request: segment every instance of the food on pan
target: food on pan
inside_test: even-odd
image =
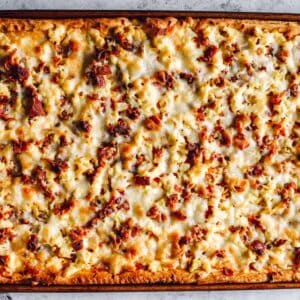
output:
[[[300,51],[300,27],[299,23],[243,20],[153,18],[143,20],[120,18],[85,20],[23,20],[1,19],[0,27],[0,282],[6,283],[81,284],[248,282],[275,281],[295,281],[300,279],[300,200],[299,193],[300,121],[299,117]]]

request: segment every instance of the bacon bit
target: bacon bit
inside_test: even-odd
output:
[[[294,264],[296,268],[299,268],[300,266],[300,248],[295,248]]]
[[[0,244],[3,244],[7,239],[12,240],[14,236],[14,235],[10,228],[1,228],[0,231]]]
[[[274,247],[279,247],[286,243],[288,241],[284,239],[279,239],[274,241],[272,242],[274,243],[272,243]]]
[[[185,162],[189,164],[190,164],[191,167],[195,165],[197,161],[198,157],[199,157],[201,152],[200,145],[201,144],[197,143],[192,144],[188,143],[187,145],[188,155],[187,153],[187,158]]]
[[[152,206],[149,210],[146,215],[152,219],[158,222],[163,222],[167,220],[167,218],[166,214],[163,213],[159,211],[160,210],[156,207],[158,206]]]
[[[166,203],[167,201],[167,205],[171,211],[177,210],[176,209],[177,207],[180,202],[180,200],[178,194],[173,194],[168,197]]]
[[[277,104],[278,106],[281,102],[281,96],[279,94],[272,92],[271,91],[268,95],[269,99],[269,103],[271,111],[274,113],[275,109],[274,109]]]
[[[134,221],[130,218],[129,218],[122,223],[121,223],[119,228],[117,229],[116,227],[114,230],[116,237],[116,238],[115,242],[118,244],[122,242],[126,242],[127,241],[131,238],[133,238],[140,234],[142,231],[142,230],[139,225],[134,223]]]
[[[263,232],[265,232],[265,229],[261,222],[256,216],[252,215],[248,217],[248,221],[252,224],[257,228],[258,228]]]
[[[250,249],[258,255],[263,255],[266,249],[266,248],[265,244],[258,240],[254,240],[250,245]]]
[[[250,145],[248,141],[246,139],[244,134],[242,133],[237,133],[233,138],[233,142],[235,146],[241,150],[247,149],[246,148]]]
[[[0,255],[0,266],[7,266],[7,265],[9,261],[9,256],[7,255]]]
[[[160,158],[162,156],[163,152],[163,148],[161,148],[153,147],[152,152],[154,158],[157,158],[155,157]]]
[[[247,115],[239,113],[240,114],[237,114],[234,121],[235,127],[238,133],[242,133],[245,126],[245,124],[249,119],[249,117]]]
[[[198,60],[200,60],[209,64],[213,63],[212,62],[213,57],[214,57],[218,50],[218,47],[217,47],[213,45],[212,45],[210,46],[209,46],[205,49],[204,54],[203,56],[198,58]]]
[[[70,198],[71,199],[65,199],[62,203],[58,204],[55,205],[53,210],[54,214],[58,215],[62,215],[68,212],[75,206],[75,202],[74,199]]]
[[[282,200],[288,201],[292,199],[295,192],[297,188],[296,184],[293,182],[288,183],[284,184],[284,186],[281,191],[280,194],[282,198]]]
[[[100,66],[94,65],[93,65],[90,70],[91,71],[86,72],[86,75],[88,80],[88,84],[99,87],[104,87],[105,85],[105,81],[104,76],[107,75],[111,75],[111,73],[112,73],[109,65],[108,64]]]
[[[105,145],[101,147],[97,150],[97,157],[99,162],[99,166],[102,167],[105,165],[106,161],[110,160],[110,159],[114,158],[117,153],[117,150],[115,146],[113,145]]]
[[[247,172],[248,175],[257,177],[262,175],[264,171],[263,165],[261,163],[257,163],[257,164],[250,168]]]
[[[38,238],[36,234],[31,234],[28,239],[27,244],[27,248],[28,250],[33,252],[38,250],[39,249],[38,242]]]
[[[172,75],[165,71],[159,71],[154,74],[154,78],[157,80],[156,83],[156,84],[164,86],[168,89],[172,89],[174,86],[174,79]]]
[[[218,124],[215,128],[215,131],[219,133],[220,135],[220,137],[218,139],[221,145],[226,146],[224,147],[229,147],[231,144],[231,138],[229,134],[222,126]]]
[[[179,246],[181,246],[181,247],[190,243],[191,239],[189,236],[184,236],[180,238],[178,244],[179,242]]]
[[[226,55],[224,55],[223,60],[223,61],[226,65],[230,65],[234,59],[234,55],[230,54]]]
[[[69,56],[74,52],[76,52],[80,49],[80,45],[78,41],[74,40],[72,40],[66,45],[61,45],[57,46],[58,48],[58,49],[57,53],[61,55],[62,55],[63,58],[67,58]]]
[[[176,211],[175,211],[171,213],[172,217],[173,217],[181,221],[183,221],[187,219],[187,217],[182,211],[178,210]]]
[[[68,166],[68,165],[67,161],[65,161],[60,159],[50,160],[50,159],[46,161],[50,164],[52,171],[53,171],[58,174],[60,174],[65,171],[67,170]]]
[[[185,79],[186,80],[188,84],[192,84],[194,82],[195,78],[192,74],[187,73],[183,72],[182,71],[179,75],[181,79]]]
[[[25,83],[29,76],[29,70],[25,68],[18,64],[17,65],[16,59],[12,56],[15,54],[10,54],[6,59],[3,64],[5,71],[7,71],[8,79],[11,81],[16,82],[16,81],[23,85]]]
[[[224,87],[225,85],[225,81],[224,77],[218,76],[220,77],[215,78],[214,80],[214,84],[219,87]]]
[[[218,257],[219,258],[224,258],[225,256],[225,250],[216,250],[214,254],[214,256]]]
[[[299,85],[296,83],[292,83],[289,88],[290,90],[290,95],[293,97],[297,97],[299,88]]]
[[[209,205],[208,206],[208,207],[205,213],[205,218],[207,219],[211,216],[213,215],[213,206]]]
[[[203,228],[199,225],[196,225],[192,227],[191,232],[191,237],[194,242],[198,242],[202,241],[205,237],[207,233],[207,230]]]
[[[116,137],[116,136],[120,135],[124,136],[128,136],[130,132],[130,127],[126,121],[122,119],[119,119],[116,125],[109,124],[108,127],[108,131],[111,135]]]
[[[140,113],[138,109],[139,108],[133,107],[128,107],[126,111],[126,114],[129,119],[134,120],[138,119],[140,115]]]
[[[25,152],[27,150],[28,146],[31,143],[24,141],[20,140],[18,141],[14,141],[12,142],[13,148],[14,155],[15,154],[19,154]]]
[[[46,181],[46,171],[41,168],[43,167],[37,166],[32,171],[32,178],[31,180],[44,192],[45,196],[50,198],[53,199],[54,197],[53,193],[51,191],[48,187]]]
[[[193,40],[196,44],[197,47],[204,46],[208,46],[208,44],[209,40],[207,36],[205,36],[204,32],[201,28],[200,30],[198,30],[196,34],[197,34],[197,36],[193,38]]]
[[[205,115],[205,111],[206,107],[205,106],[201,106],[201,107],[197,109],[196,114],[196,120],[200,122],[204,121],[206,117]]]
[[[92,127],[89,123],[88,121],[82,120],[77,120],[79,121],[74,121],[74,123],[77,129],[84,132],[89,133],[91,131]]]
[[[145,119],[144,123],[145,127],[149,130],[159,130],[159,129],[161,126],[161,120],[159,116],[155,115],[154,115],[152,116],[151,116],[146,119]]]
[[[110,55],[110,51],[106,49],[96,48],[95,53],[95,59],[98,61],[103,61],[108,59]]]
[[[280,46],[278,51],[276,55],[277,59],[281,62],[283,63],[286,62],[287,59],[289,55],[289,51],[286,49],[285,49],[281,46]]]
[[[120,33],[116,33],[114,37],[117,43],[121,45],[120,46],[124,49],[128,51],[133,51],[134,49],[134,45],[129,42],[125,36]]]
[[[232,276],[234,272],[232,272],[234,271],[228,268],[224,267],[222,270],[223,275],[228,276]]]
[[[28,101],[27,112],[29,116],[29,118],[33,118],[37,116],[45,116],[46,114],[45,110],[44,110],[42,102],[38,99],[38,94],[36,90],[31,86],[30,87],[26,87],[25,93],[28,98]]]
[[[134,183],[137,185],[145,186],[150,185],[150,177],[146,176],[134,176]]]

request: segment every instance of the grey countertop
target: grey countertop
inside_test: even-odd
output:
[[[100,10],[105,9],[124,9],[128,10],[132,9],[141,10],[189,10],[220,11],[248,11],[271,12],[281,12],[300,13],[300,0],[250,0],[246,1],[240,0],[143,0],[112,0],[108,1],[94,0],[26,0],[0,0],[0,9],[83,9],[96,9]],[[0,294],[0,300],[53,300],[57,299],[72,300],[98,300],[102,299],[109,300],[117,300],[121,299],[128,300],[137,300],[141,299],[152,300],[193,300],[197,299],[218,300],[228,300],[233,298],[238,300],[259,299],[265,297],[269,299],[276,300],[286,299],[293,300],[300,299],[300,291],[296,290],[286,290],[256,291],[252,290],[250,291],[232,291],[210,292],[165,292],[161,293],[157,292],[153,293],[102,293],[62,294],[48,293],[26,294],[20,293]]]

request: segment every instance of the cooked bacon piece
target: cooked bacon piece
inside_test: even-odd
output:
[[[261,222],[256,216],[252,215],[248,217],[248,219],[249,223],[253,224],[256,228],[258,228],[263,232],[265,232],[265,229]]]
[[[188,84],[192,84],[194,82],[195,78],[192,74],[187,73],[183,72],[182,71],[179,75],[181,79],[185,79],[186,80]]]
[[[213,206],[209,205],[208,206],[208,207],[205,213],[205,218],[207,219],[211,216],[213,215]]]
[[[254,240],[250,245],[250,249],[258,255],[263,255],[266,249],[266,248],[265,244],[258,240]]]
[[[281,46],[280,46],[278,51],[276,55],[277,59],[282,63],[285,63],[289,55],[289,51],[286,49],[285,49]]]
[[[154,74],[154,77],[156,80],[155,84],[160,85],[166,87],[168,89],[172,89],[174,86],[174,80],[173,75],[165,71],[159,71]]]
[[[203,30],[202,29],[198,30],[196,34],[198,35],[192,39],[196,43],[197,47],[204,46],[208,46],[209,40],[207,36],[205,36],[205,34]]]
[[[53,210],[54,214],[58,215],[62,215],[68,212],[75,206],[75,202],[74,199],[70,198],[71,199],[65,199],[62,203],[55,205],[55,206]]]
[[[69,236],[71,240],[73,249],[76,251],[78,251],[82,249],[83,247],[83,239],[87,232],[86,228],[84,228],[76,227],[70,231]]]
[[[104,87],[105,85],[105,80],[104,76],[107,75],[111,75],[111,69],[109,65],[107,64],[99,66],[100,65],[93,64],[89,71],[87,72],[86,73],[86,74],[88,80],[88,84],[99,87]]]
[[[118,44],[124,49],[128,51],[133,51],[134,49],[134,45],[130,43],[126,37],[122,34],[120,33],[116,33],[114,36],[115,39]]]
[[[218,47],[217,47],[213,45],[209,46],[205,49],[203,56],[198,59],[199,60],[200,60],[209,64],[211,64],[213,59],[213,58],[217,52],[218,51]]]
[[[281,196],[283,200],[287,201],[292,199],[295,192],[297,188],[296,184],[293,182],[288,182],[290,183],[285,183],[280,193]]]
[[[226,146],[224,147],[229,147],[231,144],[231,138],[228,132],[219,124],[215,127],[215,132],[219,134],[218,135],[217,138],[221,145]]]
[[[66,171],[68,167],[68,165],[67,161],[62,160],[57,158],[58,159],[52,160],[47,160],[51,167],[51,168],[55,173],[60,174],[64,171]]]
[[[157,206],[152,206],[149,210],[146,215],[152,219],[158,222],[162,222],[166,221],[167,217],[166,214],[165,214],[158,209]]]
[[[207,230],[203,228],[200,225],[196,225],[192,227],[191,232],[191,238],[194,242],[198,242],[202,241],[205,237],[207,233]]]
[[[280,239],[276,240],[272,243],[274,247],[279,247],[286,243],[288,241],[285,239]]]
[[[233,140],[234,145],[241,150],[247,149],[246,148],[250,145],[245,136],[243,133],[236,133],[238,134],[234,135]]]
[[[91,131],[92,127],[88,121],[82,120],[77,120],[79,121],[75,121],[74,123],[77,129],[84,132],[89,133]]]
[[[13,57],[14,54],[10,54],[6,59],[3,64],[5,71],[7,71],[8,79],[14,82],[16,82],[16,81],[23,85],[27,80],[29,76],[29,70],[23,67],[19,64],[16,62],[16,58]]]
[[[281,101],[281,96],[277,93],[271,92],[268,94],[269,100],[269,102],[270,108],[273,114],[275,111],[275,106],[280,104],[282,100]]]
[[[80,46],[79,42],[75,40],[70,40],[68,44],[64,45],[60,45],[56,47],[58,47],[58,54],[62,55],[62,57],[66,58],[72,54],[73,52],[77,52],[80,48]]]
[[[147,186],[145,185],[150,185],[150,177],[146,176],[134,176],[134,182],[136,185]]]
[[[178,194],[173,194],[168,197],[166,203],[167,201],[167,205],[171,211],[175,211],[177,207],[180,202],[180,200]]]
[[[197,109],[196,113],[196,117],[197,121],[201,122],[205,120],[206,117],[205,112],[206,107],[205,106],[201,106],[201,107]]]
[[[100,48],[96,48],[95,53],[95,59],[98,61],[103,61],[108,59],[110,55],[110,51],[106,49]]]
[[[248,170],[247,174],[251,176],[257,177],[262,175],[264,171],[263,165],[260,163],[258,163],[252,167]]]
[[[119,119],[116,125],[109,124],[107,130],[108,128],[108,131],[111,135],[116,137],[117,136],[119,135],[124,136],[128,136],[131,130],[129,125],[125,120],[121,119]]]
[[[190,164],[191,167],[195,165],[197,160],[200,155],[201,152],[200,145],[201,144],[197,143],[192,144],[188,143],[187,146],[188,153],[187,156],[186,163]]]
[[[97,150],[97,157],[99,162],[99,166],[102,167],[105,165],[106,161],[110,160],[110,159],[114,158],[117,153],[117,151],[116,147],[112,144],[111,145],[107,144],[109,145],[104,145]]]
[[[147,33],[148,33],[150,37],[154,38],[161,35],[166,35],[167,32],[171,30],[171,27],[162,27],[156,20],[152,19],[146,19],[145,25],[146,27]]]
[[[114,231],[116,236],[115,241],[117,244],[128,241],[130,239],[135,237],[142,232],[142,230],[138,224],[134,223],[133,219],[129,218],[128,219],[121,223],[119,228],[115,228]]]
[[[33,252],[38,250],[39,248],[38,242],[38,238],[36,234],[31,234],[28,239],[27,242],[27,248],[28,250]]]
[[[138,109],[139,108],[133,107],[128,107],[127,111],[126,109],[126,114],[129,119],[134,120],[138,119],[140,115],[140,113]]]
[[[33,118],[37,116],[45,116],[46,114],[45,110],[44,110],[42,102],[39,100],[37,91],[31,85],[30,87],[26,87],[26,88],[25,92],[28,99],[27,112],[27,113],[29,116],[29,118]]]
[[[0,266],[7,266],[7,265],[9,261],[9,256],[7,255],[0,255]]]
[[[29,142],[24,141],[20,140],[18,141],[14,141],[12,142],[13,148],[14,155],[15,154],[19,154],[25,152],[27,150],[29,143]]]
[[[299,84],[295,83],[291,83],[289,88],[290,90],[290,95],[293,97],[297,97],[299,90]]]
[[[296,268],[299,268],[300,266],[300,248],[295,248],[294,264]]]
[[[158,115],[154,115],[152,116],[151,116],[146,119],[145,119],[144,123],[145,127],[149,130],[159,130],[161,126],[161,119]]]
[[[46,171],[39,166],[36,166],[32,171],[32,179],[35,184],[44,192],[45,196],[50,198],[54,198],[54,196],[52,192],[48,187],[47,184],[46,175]]]
[[[180,238],[178,244],[179,242],[179,246],[183,246],[189,244],[191,242],[191,238],[188,236],[184,236]]]
[[[182,211],[178,210],[176,211],[174,211],[171,213],[172,217],[173,217],[181,221],[183,221],[187,219],[187,217]]]
[[[7,239],[11,240],[14,236],[14,235],[10,228],[1,228],[0,231],[0,244],[3,244]]]
[[[228,268],[224,267],[222,270],[222,273],[226,276],[232,276],[234,272],[232,272],[234,271]]]

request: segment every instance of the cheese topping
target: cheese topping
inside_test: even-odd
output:
[[[108,20],[102,19],[94,27],[83,21],[84,26],[73,26],[72,22],[56,21],[52,22],[34,21],[35,30],[9,30],[3,20],[0,42],[0,264],[2,277],[9,278],[20,274],[21,278],[37,278],[40,271],[69,278],[85,270],[98,269],[115,275],[126,272],[182,270],[207,276],[220,273],[229,278],[234,274],[273,269],[290,270],[300,266],[300,199],[299,195],[300,111],[299,83],[300,35],[290,35],[277,27],[235,22],[165,19],[144,21],[121,19]]]

